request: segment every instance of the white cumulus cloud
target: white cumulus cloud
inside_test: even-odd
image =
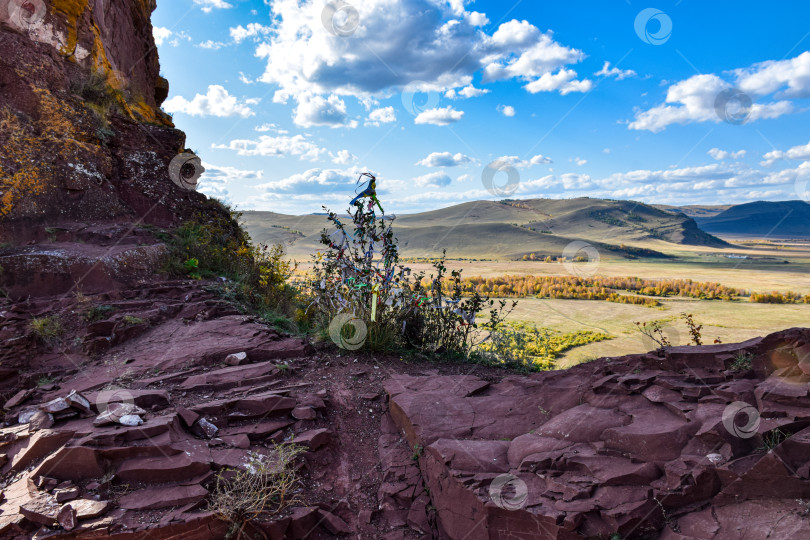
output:
[[[556,73],[546,72],[540,78],[527,84],[524,88],[531,93],[558,91],[563,95],[573,92],[587,92],[593,87],[593,83],[589,79],[581,80],[576,80],[577,74],[574,70],[568,69],[561,69]]]
[[[233,7],[233,5],[223,0],[193,0],[194,4],[200,6],[203,12],[210,13],[214,9],[229,9]]]
[[[528,160],[524,160],[516,156],[502,156],[492,161],[495,162],[505,163],[519,169],[528,168],[533,166],[552,163],[552,161],[549,157],[541,155],[536,155]]]
[[[269,35],[272,31],[272,27],[263,25],[258,23],[250,23],[245,27],[240,25],[236,27],[230,27],[229,32],[231,37],[236,43],[240,43],[246,39],[251,38],[258,38]]]
[[[443,172],[435,172],[414,178],[415,185],[422,188],[439,188],[448,186],[453,182],[450,176]]]
[[[720,122],[725,119],[722,98],[719,103],[722,115],[716,111],[720,92],[737,89],[743,93],[742,99],[750,99],[751,104],[745,121],[775,118],[795,112],[796,108],[789,99],[810,97],[810,50],[792,59],[758,63],[749,67],[730,71],[725,78],[714,74],[696,75],[672,85],[668,88],[665,102],[650,109],[638,111],[633,121],[629,122],[629,129],[648,130],[656,133],[673,124],[685,124],[699,122]],[[740,105],[734,101],[729,101],[729,107]],[[765,97],[772,95],[776,101]]]
[[[475,162],[474,160],[468,156],[460,153],[453,154],[449,152],[433,152],[423,159],[417,162],[416,165],[428,167],[453,167]]]
[[[173,33],[170,29],[162,27],[155,26],[153,29],[153,35],[156,45],[161,46]]]
[[[212,40],[207,40],[198,44],[200,48],[212,50],[217,50],[225,46],[226,44],[222,42],[216,42]]]
[[[527,21],[507,20],[490,34],[481,27],[488,22],[485,14],[466,11],[462,0],[369,0],[352,4],[358,13],[358,26],[350,36],[336,36],[325,29],[322,19],[323,2],[312,0],[276,0],[269,3],[272,32],[235,28],[233,39],[245,39],[249,35],[257,40],[256,56],[267,61],[261,81],[277,86],[275,103],[308,95],[352,96],[360,100],[390,97],[416,82],[452,99],[476,97],[490,90],[472,86],[474,77],[480,74],[482,83],[513,79],[523,82],[530,92],[557,90],[562,93],[590,90],[591,81],[579,79],[568,66],[578,63],[587,56],[581,51],[557,42],[550,31],[544,32]]]
[[[264,172],[260,170],[242,170],[237,168],[225,166],[217,166],[206,162],[202,162],[205,172],[199,177],[197,190],[202,193],[210,197],[218,199],[228,203],[232,202],[229,186],[236,182],[243,182],[258,181],[262,179]]]
[[[309,195],[314,201],[319,197],[323,197],[324,193],[337,192],[353,192],[357,186],[356,182],[360,174],[365,171],[357,167],[353,167],[346,169],[328,169],[314,168],[301,173],[294,174],[286,178],[258,185],[257,189],[270,193],[279,193],[286,194],[290,192]],[[382,185],[381,181],[378,186]]]
[[[343,149],[334,154],[330,154],[333,163],[343,165],[347,165],[356,162],[359,158],[347,150]]]
[[[414,121],[417,124],[430,124],[440,126],[445,126],[460,121],[463,117],[465,113],[462,111],[455,110],[452,106],[441,108],[435,108],[426,110],[417,115]]]
[[[392,106],[387,106],[389,107],[379,108],[370,112],[365,125],[370,126],[378,126],[385,123],[391,123],[396,122],[396,112]]]
[[[630,77],[634,77],[638,74],[633,70],[629,69],[627,70],[623,70],[615,66],[611,68],[609,61],[605,61],[602,69],[593,74],[596,76],[610,77],[614,77],[618,80],[622,80]]]
[[[516,109],[512,106],[506,105],[498,105],[497,110],[502,114],[507,117],[514,117],[516,113]]]
[[[761,165],[768,166],[779,160],[785,159],[806,160],[810,159],[810,141],[808,144],[795,146],[785,151],[775,150],[767,153],[763,156],[764,160]]]
[[[719,161],[729,159],[739,159],[743,158],[747,154],[746,150],[732,151],[727,151],[721,150],[717,148],[711,148],[707,153],[714,159]]]
[[[325,149],[312,142],[306,136],[300,135],[290,136],[283,135],[277,136],[261,135],[258,140],[240,139],[232,140],[228,144],[212,145],[212,148],[232,150],[241,156],[270,156],[274,157],[297,156],[302,160],[317,161],[329,152]]]
[[[459,99],[464,98],[468,99],[485,95],[491,92],[489,89],[477,88],[472,85],[468,85],[459,90],[453,89],[447,90],[444,95],[449,99]]]
[[[327,98],[317,95],[303,95],[298,98],[298,104],[295,111],[294,122],[301,127],[325,126],[335,128],[344,127],[353,128],[357,126],[357,121],[349,119],[345,102],[336,95],[331,95]]]
[[[250,106],[259,103],[260,99],[246,99],[240,100],[236,97],[231,95],[225,88],[219,85],[210,85],[206,94],[196,94],[193,99],[187,100],[180,96],[176,96],[166,101],[163,105],[163,109],[170,113],[183,113],[195,116],[206,116],[227,117],[234,116],[249,117],[255,115]]]

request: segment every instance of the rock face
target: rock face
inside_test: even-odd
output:
[[[426,377],[396,376],[386,383],[392,417],[413,447],[423,449],[419,462],[438,516],[439,533],[446,538],[515,538],[578,539],[611,537],[677,539],[810,538],[808,522],[810,491],[810,375],[804,367],[810,353],[810,329],[795,329],[736,345],[670,348],[663,356],[652,354],[600,360],[565,371],[505,378],[495,385],[472,377]],[[728,370],[736,354],[751,354],[752,369],[742,372]]]
[[[168,91],[168,82],[159,76],[159,64],[150,19],[156,0],[0,0],[0,175],[0,265],[4,269],[1,286],[13,297],[42,286],[41,295],[58,294],[86,280],[89,292],[108,290],[118,283],[136,283],[160,257],[160,248],[143,225],[170,226],[198,211],[224,211],[196,192],[179,187],[172,179],[180,173],[169,165],[184,151],[185,136],[159,108]],[[185,156],[178,160],[192,167],[182,175],[198,176],[203,172],[199,162]]]

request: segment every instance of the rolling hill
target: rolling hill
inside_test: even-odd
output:
[[[782,202],[771,202],[761,201],[733,206],[711,216],[695,216],[694,218],[702,230],[714,234],[721,234],[731,236],[754,236],[778,238],[793,237],[810,237],[810,204],[803,201],[794,200]]]
[[[679,212],[697,220],[700,218],[708,218],[713,217],[732,207],[734,205],[695,205],[677,206],[654,204],[653,206],[660,209],[671,212]]]
[[[583,240],[597,247],[602,256],[630,257],[641,256],[663,256],[661,252],[674,245],[725,247],[725,242],[700,230],[693,219],[681,213],[667,211],[638,202],[580,198],[565,200],[475,201],[426,212],[396,216],[395,229],[403,257],[436,257],[445,249],[452,258],[518,259],[532,253],[536,256],[560,256],[567,245],[574,240]],[[243,214],[242,221],[254,240],[263,243],[283,243],[292,257],[305,257],[319,250],[320,233],[328,223],[324,215],[295,216],[266,212],[248,211]]]

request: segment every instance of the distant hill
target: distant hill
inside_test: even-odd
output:
[[[718,247],[728,246],[725,242],[700,230],[693,219],[681,213],[675,213],[637,202],[581,198],[563,200],[477,201],[421,213],[396,215],[395,230],[403,256],[410,257],[436,257],[445,249],[452,258],[518,259],[530,254],[540,257],[561,255],[565,247],[574,240],[584,240],[597,247],[602,256],[632,257],[641,256],[664,256],[660,252],[673,245],[688,245]],[[323,215],[290,216],[271,212],[244,212],[242,220],[255,242],[284,243],[291,256],[302,257],[318,251],[321,230],[329,223]]]
[[[672,212],[679,212],[697,220],[699,218],[706,218],[713,217],[732,207],[734,205],[699,205],[675,206],[655,204],[653,206],[660,209]]]
[[[712,216],[704,216],[694,217],[696,221],[702,230],[714,234],[749,236],[767,236],[776,238],[793,237],[810,237],[810,204],[796,200],[797,201],[774,202],[761,201],[732,206]]]

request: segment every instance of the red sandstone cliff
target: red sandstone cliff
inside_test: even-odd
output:
[[[152,36],[151,13],[156,7],[155,0],[0,0],[0,139],[0,242],[18,244],[38,237],[38,225],[56,226],[63,222],[121,219],[169,226],[205,199],[200,195],[181,189],[170,181],[168,163],[184,149],[185,136],[158,107],[168,94],[168,82],[159,75],[158,53]]]

